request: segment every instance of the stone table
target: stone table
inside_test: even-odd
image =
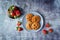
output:
[[[49,0],[51,1],[45,0],[0,0],[0,40],[60,40],[60,0]],[[43,15],[45,19],[45,23],[49,22],[52,26],[50,27],[54,29],[54,32],[52,33],[46,34],[48,35],[43,35],[41,31],[34,33],[36,32],[28,32],[24,29],[23,31],[19,32],[16,31],[16,24],[18,20],[22,21],[22,17],[19,19],[20,18],[16,19],[10,19],[7,15],[7,11],[10,5],[11,6],[12,5],[16,5],[24,9],[25,12],[30,11],[38,11]],[[43,29],[45,29],[44,27]],[[48,1],[48,2],[47,3],[47,1]],[[48,29],[47,28],[47,30],[48,30]]]

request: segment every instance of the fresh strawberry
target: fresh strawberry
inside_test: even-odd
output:
[[[21,28],[20,26],[21,32],[23,30],[22,26]]]
[[[45,26],[48,28],[51,26],[48,22]]]
[[[18,31],[22,31],[23,29],[24,28],[18,27]]]
[[[16,15],[13,13],[11,13],[11,16],[14,17]]]
[[[17,26],[20,26],[22,24],[17,23]]]
[[[45,36],[48,32],[47,30],[42,30],[42,32]]]
[[[49,32],[52,33],[53,31],[53,29],[49,29]]]
[[[21,25],[20,21],[18,21],[17,26],[20,26]]]
[[[18,16],[20,16],[20,11],[18,9],[16,12],[17,17]]]
[[[13,12],[17,15],[15,16],[20,16],[21,14],[20,9],[19,11],[18,7],[15,6],[13,11],[15,11]]]
[[[13,10],[14,12],[15,14],[17,10]]]

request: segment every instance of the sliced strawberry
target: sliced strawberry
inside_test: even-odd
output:
[[[47,30],[42,30],[42,32],[45,36],[48,32]]]
[[[48,22],[45,26],[48,28],[51,26]]]
[[[53,29],[49,29],[49,32],[52,33],[53,31]]]
[[[13,10],[14,12],[15,14],[17,10]]]

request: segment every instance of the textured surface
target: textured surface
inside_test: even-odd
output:
[[[51,0],[48,4],[48,2],[45,1],[47,0],[0,0],[0,40],[60,40],[60,0]],[[42,13],[45,18],[45,22],[48,22],[52,24],[52,29],[53,27],[54,31],[53,33],[49,33],[48,35],[44,35],[40,32],[42,31],[40,31],[36,33],[32,33],[25,31],[27,30],[20,31],[22,32],[17,32],[16,29],[16,24],[18,20],[22,21],[22,16],[21,19],[17,19],[13,20],[8,17],[7,14],[7,9],[8,9],[10,5],[16,5],[24,9],[25,12],[32,10],[33,11],[37,11],[41,12],[41,15]],[[47,30],[48,30],[48,29],[47,28]]]

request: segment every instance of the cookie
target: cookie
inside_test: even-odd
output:
[[[32,22],[38,22],[39,23],[41,19],[40,16],[36,15],[32,17]]]
[[[33,16],[34,16],[34,15],[30,13],[26,15],[26,19],[27,21],[31,21]]]
[[[40,24],[36,22],[34,22],[31,27],[33,30],[36,30],[40,28]]]
[[[28,30],[32,30],[31,25],[32,27],[32,22],[28,21],[26,24],[26,29]]]

